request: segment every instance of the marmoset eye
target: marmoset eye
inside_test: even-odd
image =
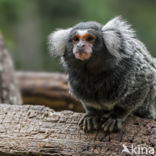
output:
[[[86,40],[90,42],[95,40],[96,39],[92,36],[89,36]]]
[[[72,39],[72,41],[77,42],[79,41],[79,38],[76,36],[75,35]]]

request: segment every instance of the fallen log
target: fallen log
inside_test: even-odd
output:
[[[17,72],[16,75],[17,81],[18,79],[19,86],[21,90],[23,98],[24,104],[33,104],[44,105],[52,108],[58,111],[59,110],[71,110],[81,112],[83,111],[83,109],[80,103],[73,98],[69,93],[67,83],[67,77],[65,74],[57,73],[36,72],[35,72]]]
[[[144,153],[141,155],[149,155],[153,152],[156,152],[156,122],[152,120],[146,119],[142,119],[138,117],[129,117],[121,132],[110,134],[106,134],[102,132],[86,133],[79,129],[78,122],[82,115],[82,113],[76,113],[69,111],[56,112],[49,108],[43,106],[23,105],[16,105],[0,104],[0,155],[6,156],[10,155],[23,156],[32,156],[41,155],[45,156],[52,155],[86,155],[119,156],[126,155],[126,151],[122,153],[123,147],[129,149],[130,152],[134,152],[132,149],[132,145],[138,148],[135,152],[139,152],[139,148],[145,148],[148,150],[143,150]]]

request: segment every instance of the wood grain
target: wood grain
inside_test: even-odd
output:
[[[70,155],[74,156],[81,155],[85,155],[120,156],[127,154],[121,153],[123,148],[122,146],[124,143],[127,147],[131,147],[132,144],[137,145],[156,148],[156,122],[152,120],[147,119],[143,119],[136,117],[129,117],[121,132],[110,134],[106,134],[102,132],[86,133],[79,129],[78,122],[82,115],[82,113],[76,113],[69,111],[56,112],[49,108],[42,106],[24,105],[22,106],[18,105],[14,105],[0,104],[0,155],[11,155],[32,156],[41,155],[45,156],[52,155]]]

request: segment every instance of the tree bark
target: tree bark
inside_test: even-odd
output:
[[[71,110],[79,112],[83,112],[84,111],[81,104],[70,95],[69,92],[67,84],[67,77],[65,74],[57,73],[36,72],[17,72],[16,75],[17,80],[18,80],[21,91],[23,96],[23,100],[25,104],[33,104],[44,105],[54,109],[58,111],[59,110],[63,110],[68,109],[66,110]]]
[[[24,105],[22,106],[18,105],[14,105],[0,104],[0,155],[9,155],[32,156],[40,155],[44,156],[53,155],[70,155],[74,156],[79,155],[115,156],[119,156],[126,155],[126,153],[122,153],[123,145],[127,146],[129,150],[131,150],[132,143],[134,147],[147,147],[147,149],[153,148],[156,152],[156,122],[152,120],[147,119],[143,119],[136,117],[129,117],[121,132],[109,134],[106,134],[101,131],[96,132],[92,133],[85,133],[79,129],[78,122],[81,117],[82,117],[82,113],[76,113],[69,111],[56,112],[49,108],[42,106]],[[146,155],[151,155],[149,153]],[[145,155],[145,153],[141,155]]]
[[[15,75],[14,68],[12,60],[4,43],[2,37],[0,33],[0,103],[17,104],[22,104],[22,102],[20,92],[17,85]]]

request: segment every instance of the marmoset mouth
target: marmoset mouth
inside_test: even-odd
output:
[[[88,60],[91,56],[91,54],[86,52],[76,52],[75,55],[76,58],[82,60],[80,61]]]

